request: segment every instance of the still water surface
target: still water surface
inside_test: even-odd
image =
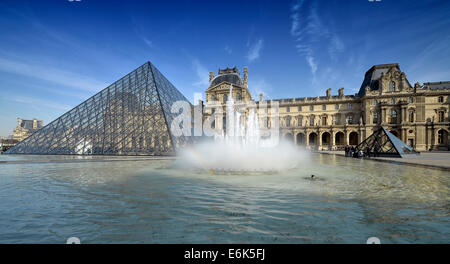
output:
[[[0,243],[65,243],[66,239],[74,236],[80,238],[82,243],[365,243],[368,237],[379,237],[382,243],[450,243],[450,173],[445,171],[347,158],[330,155],[314,155],[305,160],[297,169],[276,173],[215,173],[186,167],[181,160],[143,160],[121,159],[116,161],[96,159],[92,161],[75,157],[21,156],[10,156],[2,155],[0,161],[9,161],[0,165]],[[310,174],[315,174],[315,180],[311,180]]]

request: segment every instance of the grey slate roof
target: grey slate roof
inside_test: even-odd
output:
[[[379,89],[378,88],[378,86],[379,80],[382,74],[386,74],[390,69],[394,67],[398,69],[399,72],[400,70],[399,65],[398,63],[394,63],[392,64],[386,64],[376,65],[374,66],[366,72],[365,77],[358,93],[359,96],[361,97],[365,95],[365,89],[368,85],[370,87],[371,91]]]
[[[432,82],[424,83],[424,86],[428,86],[430,90],[446,89],[450,89],[450,81],[445,81],[447,82]]]
[[[234,85],[242,86],[243,84],[243,82],[239,74],[235,73],[229,73],[227,74],[222,74],[215,77],[212,81],[210,87],[212,87],[219,84],[223,82],[228,82]]]

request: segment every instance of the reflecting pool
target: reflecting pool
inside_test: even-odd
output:
[[[130,158],[85,158],[66,156],[0,156],[0,243],[64,243],[70,237],[79,237],[82,243],[365,243],[369,237],[378,237],[382,243],[450,243],[450,205],[449,197],[450,173],[446,171],[320,154],[313,154],[307,158],[296,168],[281,172],[217,172],[199,169],[189,169],[179,159],[163,159],[157,160]]]

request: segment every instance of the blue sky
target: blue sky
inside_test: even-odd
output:
[[[398,62],[411,82],[450,81],[450,1],[428,0],[386,0],[371,2],[367,0],[226,1],[130,1],[82,0],[78,2],[65,0],[43,1],[1,0],[0,6],[0,136],[10,135],[15,126],[17,117],[42,119],[46,124],[147,61],[151,61],[188,99],[193,100],[193,92],[204,92],[208,85],[208,72],[229,66],[249,67],[249,87],[255,99],[261,91],[269,99],[323,95],[328,87],[336,94],[338,88],[344,87],[346,95],[358,92],[365,72],[373,65]]]

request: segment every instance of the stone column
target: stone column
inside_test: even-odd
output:
[[[347,130],[344,130],[344,145],[349,145],[348,136]]]
[[[322,135],[320,131],[318,131],[318,144],[319,142],[318,147],[320,151],[322,148]]]

